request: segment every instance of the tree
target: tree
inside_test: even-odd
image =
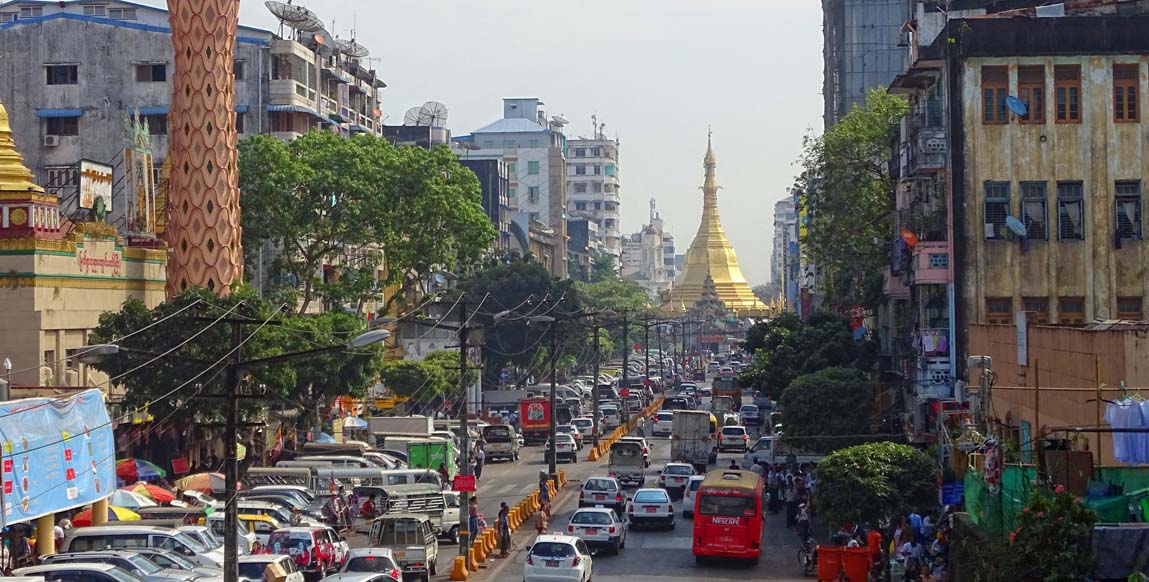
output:
[[[873,405],[873,396],[865,375],[861,371],[851,368],[833,367],[800,376],[791,382],[782,394],[780,401],[785,442],[797,448],[817,453],[825,453],[867,441],[871,432],[870,423]],[[833,413],[827,413],[827,405],[833,406]]]
[[[426,355],[423,361],[436,364],[443,369],[448,393],[459,391],[460,381],[459,351],[447,350],[435,350]],[[468,367],[466,379],[466,384],[469,386],[477,380],[478,376],[478,372],[476,368],[472,367]]]
[[[908,110],[907,101],[880,88],[869,92],[864,106],[854,108],[822,136],[805,138],[800,163],[803,169],[796,181],[800,207],[807,212],[806,234],[802,240],[803,248],[819,268],[819,281],[830,302],[875,306],[880,296],[881,267],[889,263],[890,250],[888,244],[874,244],[891,238],[896,183],[890,172],[889,158],[898,124]]]
[[[866,342],[855,342],[846,318],[836,313],[821,311],[811,314],[805,322],[792,313],[785,313],[769,321],[757,324],[750,329],[747,336],[747,349],[753,350],[754,358],[750,370],[740,377],[740,383],[777,398],[796,377],[832,367],[852,366],[861,369],[870,369],[872,349]]]
[[[441,395],[451,387],[443,366],[436,362],[423,360],[395,360],[384,362],[380,371],[380,378],[385,387],[395,395],[407,397],[417,397],[422,400],[430,396]]]
[[[239,144],[240,187],[243,198],[244,248],[250,263],[267,240],[280,251],[271,268],[281,287],[301,289],[298,306],[304,312],[316,297],[329,304],[348,305],[358,311],[364,302],[378,299],[384,286],[398,286],[401,291],[387,298],[387,307],[433,268],[453,268],[457,262],[469,264],[483,255],[496,234],[482,208],[479,184],[474,174],[460,165],[448,149],[394,148],[384,139],[362,133],[347,139],[328,132],[312,132],[287,143],[263,134],[244,139]],[[375,279],[380,268],[383,273],[381,282]],[[325,265],[334,269],[324,274]]]
[[[592,260],[592,267],[590,277],[591,282],[595,282],[607,279],[618,278],[617,266],[614,257],[609,254],[602,253],[595,256]]]
[[[910,446],[888,442],[880,442],[854,446],[833,452],[817,465],[818,482],[815,492],[815,507],[830,523],[839,524],[846,522],[876,524],[883,520],[896,518],[914,511],[921,512],[933,508],[937,503],[937,482],[939,469],[934,461],[926,454]]]
[[[243,327],[243,359],[250,360],[328,346],[340,346],[365,330],[361,320],[340,311],[310,317],[279,312],[278,307],[259,298],[254,290],[242,286],[224,299],[203,288],[191,289],[150,310],[139,299],[127,299],[120,311],[103,313],[89,340],[91,344],[116,343],[123,349],[116,355],[93,363],[93,367],[114,378],[126,388],[125,403],[129,406],[149,405],[149,412],[160,419],[188,405],[195,396],[226,393],[221,364],[201,375],[208,366],[185,358],[214,362],[226,357],[233,347],[232,326],[224,323],[212,325],[212,320],[224,316],[247,319],[253,323]],[[246,386],[266,386],[270,399],[279,397],[291,402],[313,418],[323,405],[338,395],[362,395],[372,383],[378,369],[378,346],[356,350],[337,350],[325,354],[245,370],[243,381]],[[220,417],[221,407],[218,400],[196,400],[192,410],[205,418]],[[243,401],[246,412],[259,413],[254,400]],[[172,349],[172,353],[148,364],[155,354],[163,354]],[[273,322],[265,326],[259,325],[270,318]],[[187,382],[185,389],[172,391]]]

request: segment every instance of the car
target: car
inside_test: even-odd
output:
[[[33,566],[21,568],[12,571],[12,575],[24,577],[34,577],[46,580],[75,582],[79,581],[88,582],[139,582],[140,578],[131,573],[113,565],[101,563],[62,563]]]
[[[600,505],[614,508],[618,512],[622,513],[626,499],[622,487],[618,479],[610,477],[590,477],[584,483],[580,492],[579,501],[579,507],[595,506]]]
[[[578,456],[576,441],[572,435],[563,433],[558,433],[555,437],[555,445],[553,447],[549,438],[545,444],[545,452],[544,456],[545,460],[549,462],[553,453],[556,461],[564,458],[573,463],[578,463],[577,454]]]
[[[572,535],[539,535],[528,552],[523,572],[523,582],[590,582],[593,571],[593,560],[588,546],[580,539]]]
[[[661,525],[669,529],[675,529],[675,517],[674,508],[668,492],[660,488],[643,488],[636,491],[628,504],[627,511],[628,527],[653,524]]]
[[[84,563],[96,563],[116,566],[130,573],[147,582],[177,582],[182,581],[189,582],[201,577],[195,572],[178,569],[167,569],[163,568],[147,558],[131,551],[113,550],[88,552],[64,553],[43,556],[41,564],[55,564],[53,565]]]
[[[760,425],[762,420],[760,409],[757,405],[748,404],[743,406],[739,409],[739,413],[743,421],[748,425]]]
[[[672,433],[673,419],[673,411],[664,410],[656,413],[651,430],[653,436],[670,436]]]
[[[659,487],[667,490],[672,494],[672,498],[676,492],[680,498],[684,490],[688,483],[689,478],[697,474],[693,465],[685,463],[668,463],[664,467],[659,477]]]
[[[719,451],[730,449],[736,449],[745,452],[749,446],[749,436],[744,426],[738,425],[723,426],[719,434],[718,447]]]
[[[701,475],[690,476],[688,484],[684,489],[682,501],[682,509],[683,517],[688,518],[692,518],[694,514],[694,510],[697,492],[705,476]]]
[[[402,572],[392,550],[388,548],[358,548],[351,551],[348,559],[344,564],[340,572],[345,573],[386,573],[397,582],[403,582]]]
[[[577,428],[584,441],[589,438],[593,438],[594,424],[594,419],[591,417],[580,417],[572,420],[571,424]]]
[[[573,437],[574,441],[575,441],[577,450],[582,450],[583,446],[583,436],[578,427],[572,423],[570,424],[562,424],[556,425],[556,433],[563,434],[567,434]]]
[[[300,570],[306,573],[314,573],[322,577],[340,565],[336,560],[336,548],[331,544],[326,527],[301,526],[282,528],[273,532],[269,538],[268,553],[291,556]]]
[[[396,582],[398,579],[385,572],[361,572],[345,573],[341,572],[322,578],[320,582]]]
[[[724,376],[730,376],[734,375],[734,371],[732,367],[728,366],[724,366],[719,370],[719,375]]]
[[[264,579],[263,575],[267,567],[272,564],[276,564],[286,575],[284,582],[304,582],[304,575],[296,566],[291,556],[272,554],[260,554],[249,556],[243,556],[239,558],[238,563],[239,577],[241,581],[260,582]]]
[[[716,361],[712,361],[707,364],[707,373],[711,374],[715,374],[719,372],[720,368],[720,364]]]
[[[713,395],[713,391],[712,387],[706,386],[702,386],[699,391],[699,397],[710,397]]]
[[[627,525],[613,509],[603,507],[579,508],[570,517],[567,527],[567,533],[577,537],[586,543],[590,549],[605,549],[612,555],[617,555],[625,546]]]
[[[645,466],[648,467],[651,465],[650,456],[650,447],[645,438],[640,436],[626,436],[619,439],[619,442],[634,442],[640,444],[643,449],[643,455]]]
[[[202,578],[222,578],[223,574],[222,568],[210,566],[203,566],[192,561],[175,551],[166,549],[151,547],[132,547],[131,551],[152,561],[162,568],[193,572]]]

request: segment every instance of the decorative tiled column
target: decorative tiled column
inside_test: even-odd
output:
[[[235,126],[234,45],[238,23],[239,0],[168,0],[174,50],[173,97],[169,117],[170,150],[169,221],[166,232],[169,254],[166,291],[169,298],[191,287],[200,286],[226,296],[232,283],[241,281],[243,264],[238,184],[237,135]]]

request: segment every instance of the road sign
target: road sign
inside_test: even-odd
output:
[[[629,397],[630,393],[630,389],[625,387],[620,391],[620,397],[625,398]]]
[[[453,480],[453,489],[457,492],[476,492],[476,479],[474,475],[456,475]]]

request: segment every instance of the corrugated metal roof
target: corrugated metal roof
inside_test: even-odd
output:
[[[1145,331],[1149,330],[1149,321],[1117,320],[1098,320],[1081,328],[1092,331]]]
[[[530,120],[523,118],[504,118],[496,121],[488,125],[476,130],[471,133],[512,133],[543,132],[547,131],[547,129]]]
[[[83,109],[37,109],[36,112],[38,118],[64,118],[79,117],[83,115]]]

